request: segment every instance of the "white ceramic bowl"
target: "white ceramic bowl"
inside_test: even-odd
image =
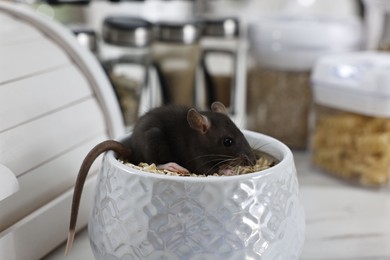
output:
[[[94,204],[89,223],[89,233],[92,249],[96,258],[101,260],[122,259],[154,259],[179,260],[212,259],[232,259],[236,260],[251,259],[290,260],[299,258],[304,242],[305,223],[303,207],[301,203],[295,167],[291,151],[282,143],[268,136],[248,131],[243,131],[252,147],[262,147],[260,149],[281,161],[271,168],[260,172],[237,176],[205,177],[186,177],[168,176],[144,172],[128,167],[117,161],[111,151],[105,155],[98,180]]]

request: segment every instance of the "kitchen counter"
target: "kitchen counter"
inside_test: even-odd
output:
[[[308,152],[294,152],[294,156],[298,173],[301,194],[306,214],[306,239],[302,254],[301,260],[326,260],[330,259],[345,260],[390,260],[390,189],[369,189],[349,184],[331,176],[321,173],[310,165]],[[77,234],[74,246],[69,257],[64,257],[64,244],[47,256],[44,260],[79,260],[94,259],[89,245],[87,229],[85,229]]]

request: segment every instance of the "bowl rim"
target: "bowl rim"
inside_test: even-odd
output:
[[[233,181],[257,178],[262,178],[281,171],[278,169],[284,169],[294,163],[292,151],[282,142],[270,136],[263,134],[247,130],[242,130],[244,136],[248,139],[265,141],[262,148],[267,147],[265,150],[269,150],[273,149],[279,152],[279,156],[263,150],[259,150],[276,157],[280,160],[278,163],[270,168],[255,172],[246,174],[230,176],[180,176],[159,174],[143,171],[126,165],[116,159],[113,151],[108,151],[104,156],[103,165],[107,159],[110,164],[124,172],[131,174],[135,174],[141,177],[160,179],[183,182],[218,182]],[[251,144],[250,140],[247,141]]]

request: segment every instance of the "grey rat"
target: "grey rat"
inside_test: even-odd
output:
[[[72,206],[69,232],[66,253],[68,253],[73,243],[78,212],[82,191],[89,169],[96,158],[105,151],[113,150],[121,158],[135,164],[142,162],[158,164],[158,168],[181,172],[189,172],[208,175],[217,172],[225,165],[255,165],[256,158],[249,144],[242,133],[228,116],[225,106],[219,102],[214,102],[211,106],[211,111],[198,112],[196,109],[172,105],[156,108],[148,112],[137,121],[132,134],[121,142],[110,140],[102,142],[93,148],[86,156],[80,168],[75,185]]]

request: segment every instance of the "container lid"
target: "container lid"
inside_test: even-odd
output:
[[[380,9],[385,9],[390,10],[390,2],[387,0],[364,0],[364,4],[366,5],[366,8],[372,7]]]
[[[369,51],[344,54],[342,55],[334,55],[322,57],[316,64],[313,70],[311,80],[312,78],[314,99],[316,103],[331,107],[372,116],[390,117],[390,53]]]
[[[179,43],[184,44],[193,44],[199,41],[201,33],[201,23],[196,21],[192,22],[160,22],[156,24],[156,28],[157,28],[156,32],[157,36],[156,35],[156,40],[163,42]]]
[[[81,24],[72,24],[68,25],[68,27],[73,33],[76,37],[78,42],[84,47],[92,51],[93,52],[97,52],[97,37],[96,33],[91,27]]]
[[[105,42],[115,45],[127,46],[136,47],[145,47],[151,44],[153,36],[152,29],[152,24],[142,19],[133,17],[125,16],[111,16],[106,18],[103,22],[103,31],[102,35]]]
[[[337,53],[354,50],[359,50],[362,45],[362,24],[360,20],[354,17],[344,18],[336,18],[327,16],[278,14],[264,17],[250,26],[249,40],[260,64],[266,67],[277,69],[298,71],[311,69],[318,58],[323,55],[331,53]]]
[[[239,22],[238,18],[230,17],[225,17],[227,18],[213,19],[204,19],[203,22],[203,30],[202,32],[203,36],[219,37],[224,38],[234,38],[238,36],[239,34]]]

